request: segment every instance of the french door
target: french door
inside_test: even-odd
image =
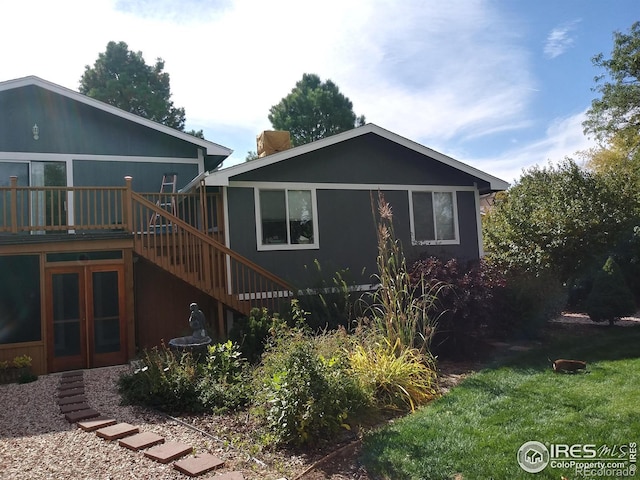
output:
[[[64,266],[48,268],[46,272],[48,349],[49,369],[55,371],[88,368],[125,363],[127,358],[126,345],[125,299],[123,286],[124,270],[123,265],[83,265],[81,266]]]

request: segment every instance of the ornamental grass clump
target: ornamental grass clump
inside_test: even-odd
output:
[[[421,279],[412,279],[407,267],[405,258],[400,241],[395,238],[393,226],[393,216],[390,204],[386,202],[383,195],[379,193],[376,219],[377,227],[378,252],[377,261],[378,273],[375,277],[379,284],[378,288],[371,296],[371,305],[366,313],[372,328],[388,340],[389,345],[407,348],[417,348],[421,353],[428,354],[431,340],[435,331],[436,321],[429,315],[437,298],[437,291],[444,286],[437,284],[430,284]]]
[[[415,348],[401,346],[398,341],[392,346],[386,339],[381,338],[379,342],[371,343],[357,343],[349,357],[351,368],[374,400],[375,408],[384,409],[414,410],[419,406],[426,404],[438,394],[436,373],[434,360],[432,356],[421,352]]]
[[[409,274],[400,242],[394,237],[392,209],[380,192],[377,203],[377,218],[378,252],[377,261],[379,286],[369,299],[370,305],[366,312],[366,317],[360,321],[356,336],[357,340],[349,354],[351,368],[374,399],[375,407],[413,410],[418,406],[425,404],[437,395],[435,360],[430,351],[430,343],[435,331],[436,322],[430,315],[439,290],[443,286],[436,284],[429,284],[422,279],[417,281]]]

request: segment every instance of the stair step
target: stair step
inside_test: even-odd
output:
[[[130,449],[135,451],[147,448],[165,442],[164,438],[156,433],[150,432],[144,432],[119,440],[119,445]]]
[[[76,403],[84,403],[88,402],[86,396],[82,395],[77,395],[75,396],[74,396],[59,398],[57,403],[60,406]]]
[[[81,377],[83,376],[83,372],[81,371],[68,371],[70,372],[65,372],[61,374],[62,379],[63,378],[76,377]]]
[[[126,423],[117,423],[117,424],[98,429],[96,431],[96,435],[109,441],[123,438],[129,436],[133,435],[139,432],[139,428],[130,424]]]
[[[78,375],[65,377],[61,377],[60,380],[60,385],[76,382],[81,381],[83,381],[83,378],[82,374]]]
[[[70,404],[64,405],[60,407],[60,414],[64,414],[81,410],[86,410],[90,408],[88,404],[84,403],[73,403],[75,404]]]
[[[59,391],[58,394],[58,398],[63,398],[75,396],[80,395],[84,395],[84,388],[76,388],[67,390]]]
[[[224,461],[217,457],[207,453],[201,454],[192,457],[183,459],[174,463],[174,468],[185,474],[193,477],[201,475],[221,466],[224,465]]]
[[[144,452],[145,456],[160,463],[165,464],[192,452],[193,447],[177,442],[167,442],[167,443],[154,447]]]
[[[78,427],[87,432],[91,432],[99,429],[114,425],[118,422],[114,419],[110,418],[96,418],[90,420],[79,422],[77,423]]]
[[[97,417],[101,414],[93,409],[90,408],[88,409],[72,412],[65,414],[66,420],[70,423],[75,423],[79,421]]]
[[[62,384],[58,387],[58,392],[61,392],[74,389],[83,388],[84,388],[84,382],[82,381],[77,381],[79,382],[75,382]]]

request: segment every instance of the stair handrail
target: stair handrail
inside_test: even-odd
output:
[[[294,291],[293,287],[287,282],[268,270],[255,263],[231,249],[222,243],[207,235],[178,217],[173,215],[161,207],[148,200],[138,193],[130,191],[133,210],[133,203],[136,203],[165,219],[167,224],[173,225],[185,231],[199,239],[210,247],[216,250],[257,273],[273,283],[289,294]],[[137,241],[137,237],[133,218],[130,217],[131,221],[131,230],[134,235],[134,242]],[[241,292],[228,292],[233,295]]]

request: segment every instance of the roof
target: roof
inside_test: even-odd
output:
[[[488,182],[492,191],[498,191],[505,190],[509,187],[509,183],[455,159],[373,124],[370,123],[360,127],[316,141],[234,166],[210,172],[205,176],[205,184],[211,186],[229,186],[229,179],[235,176],[280,162],[288,159],[314,151],[367,134],[372,133],[415,151],[482,180]]]
[[[0,82],[0,92],[32,85],[36,86],[98,109],[127,120],[147,127],[204,148],[207,155],[228,157],[233,151],[233,150],[215,143],[194,136],[159,123],[139,116],[90,97],[67,88],[42,79],[36,76],[28,76],[21,78]]]

